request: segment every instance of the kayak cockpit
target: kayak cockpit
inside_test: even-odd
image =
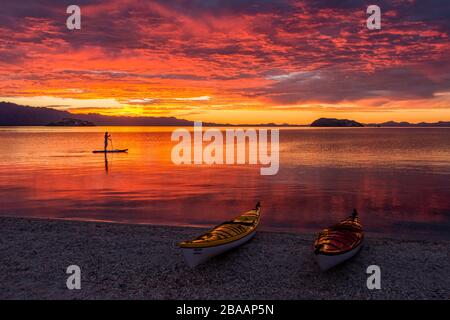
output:
[[[350,217],[326,229],[319,233],[314,245],[316,254],[333,255],[342,254],[352,250],[357,247],[362,243],[364,234],[361,225],[356,217]]]

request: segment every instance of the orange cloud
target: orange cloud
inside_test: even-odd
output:
[[[208,121],[243,122],[263,122],[272,116],[276,121],[304,123],[303,118],[343,113],[351,117],[388,119],[396,111],[406,121],[418,116],[408,110],[430,110],[435,120],[445,120],[450,103],[450,96],[438,94],[450,91],[449,31],[447,7],[428,9],[419,3],[400,1],[382,3],[383,15],[382,30],[374,32],[365,28],[365,7],[355,1],[339,5],[321,1],[229,1],[206,4],[200,1],[111,1],[104,3],[87,0],[82,3],[82,30],[70,31],[65,28],[65,8],[58,1],[32,2],[26,1],[19,7],[16,1],[6,0],[0,18],[0,97],[9,101],[25,98],[33,105],[42,105],[44,96],[63,100],[60,104],[76,112],[98,112],[104,114],[155,115],[164,114]],[[438,0],[428,6],[442,6]],[[98,101],[114,101],[109,106]],[[93,103],[86,107],[86,100]]]

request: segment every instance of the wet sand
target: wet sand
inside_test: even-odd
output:
[[[367,237],[365,245],[360,254],[350,261],[325,273],[319,270],[311,250],[314,234],[303,234],[259,232],[251,242],[231,252],[212,259],[208,262],[193,269],[186,266],[176,243],[200,233],[204,229],[139,225],[16,218],[0,218],[0,299],[7,299],[450,299],[450,241],[416,241]],[[81,290],[68,290],[66,286],[66,267],[73,264],[80,266],[82,274]],[[381,290],[368,290],[366,268],[373,263],[381,267]]]

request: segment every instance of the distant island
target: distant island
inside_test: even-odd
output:
[[[309,126],[314,127],[364,127],[364,125],[360,123],[353,120],[344,119],[326,118],[321,118],[316,120]]]
[[[95,124],[89,121],[82,120],[78,119],[70,118],[65,118],[59,121],[53,122],[48,123],[46,126],[95,126]]]
[[[425,127],[423,128],[430,127],[428,128],[435,127],[450,127],[450,121],[441,121],[433,123],[428,123],[424,122],[418,123],[400,122],[390,121],[377,124],[378,123],[363,124],[353,120],[344,119],[326,118],[320,118],[311,123],[310,127]]]

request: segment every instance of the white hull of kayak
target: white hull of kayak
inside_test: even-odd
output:
[[[316,254],[316,259],[322,271],[325,271],[332,268],[337,265],[351,258],[357,254],[360,250],[361,249],[363,244],[361,243],[360,245],[353,249],[343,254],[336,255],[332,255]]]
[[[251,233],[238,240],[228,243],[221,245],[209,247],[199,248],[182,248],[184,257],[186,262],[190,267],[194,267],[208,260],[213,257],[221,254],[227,251],[235,248],[247,242],[256,234],[256,230]]]

